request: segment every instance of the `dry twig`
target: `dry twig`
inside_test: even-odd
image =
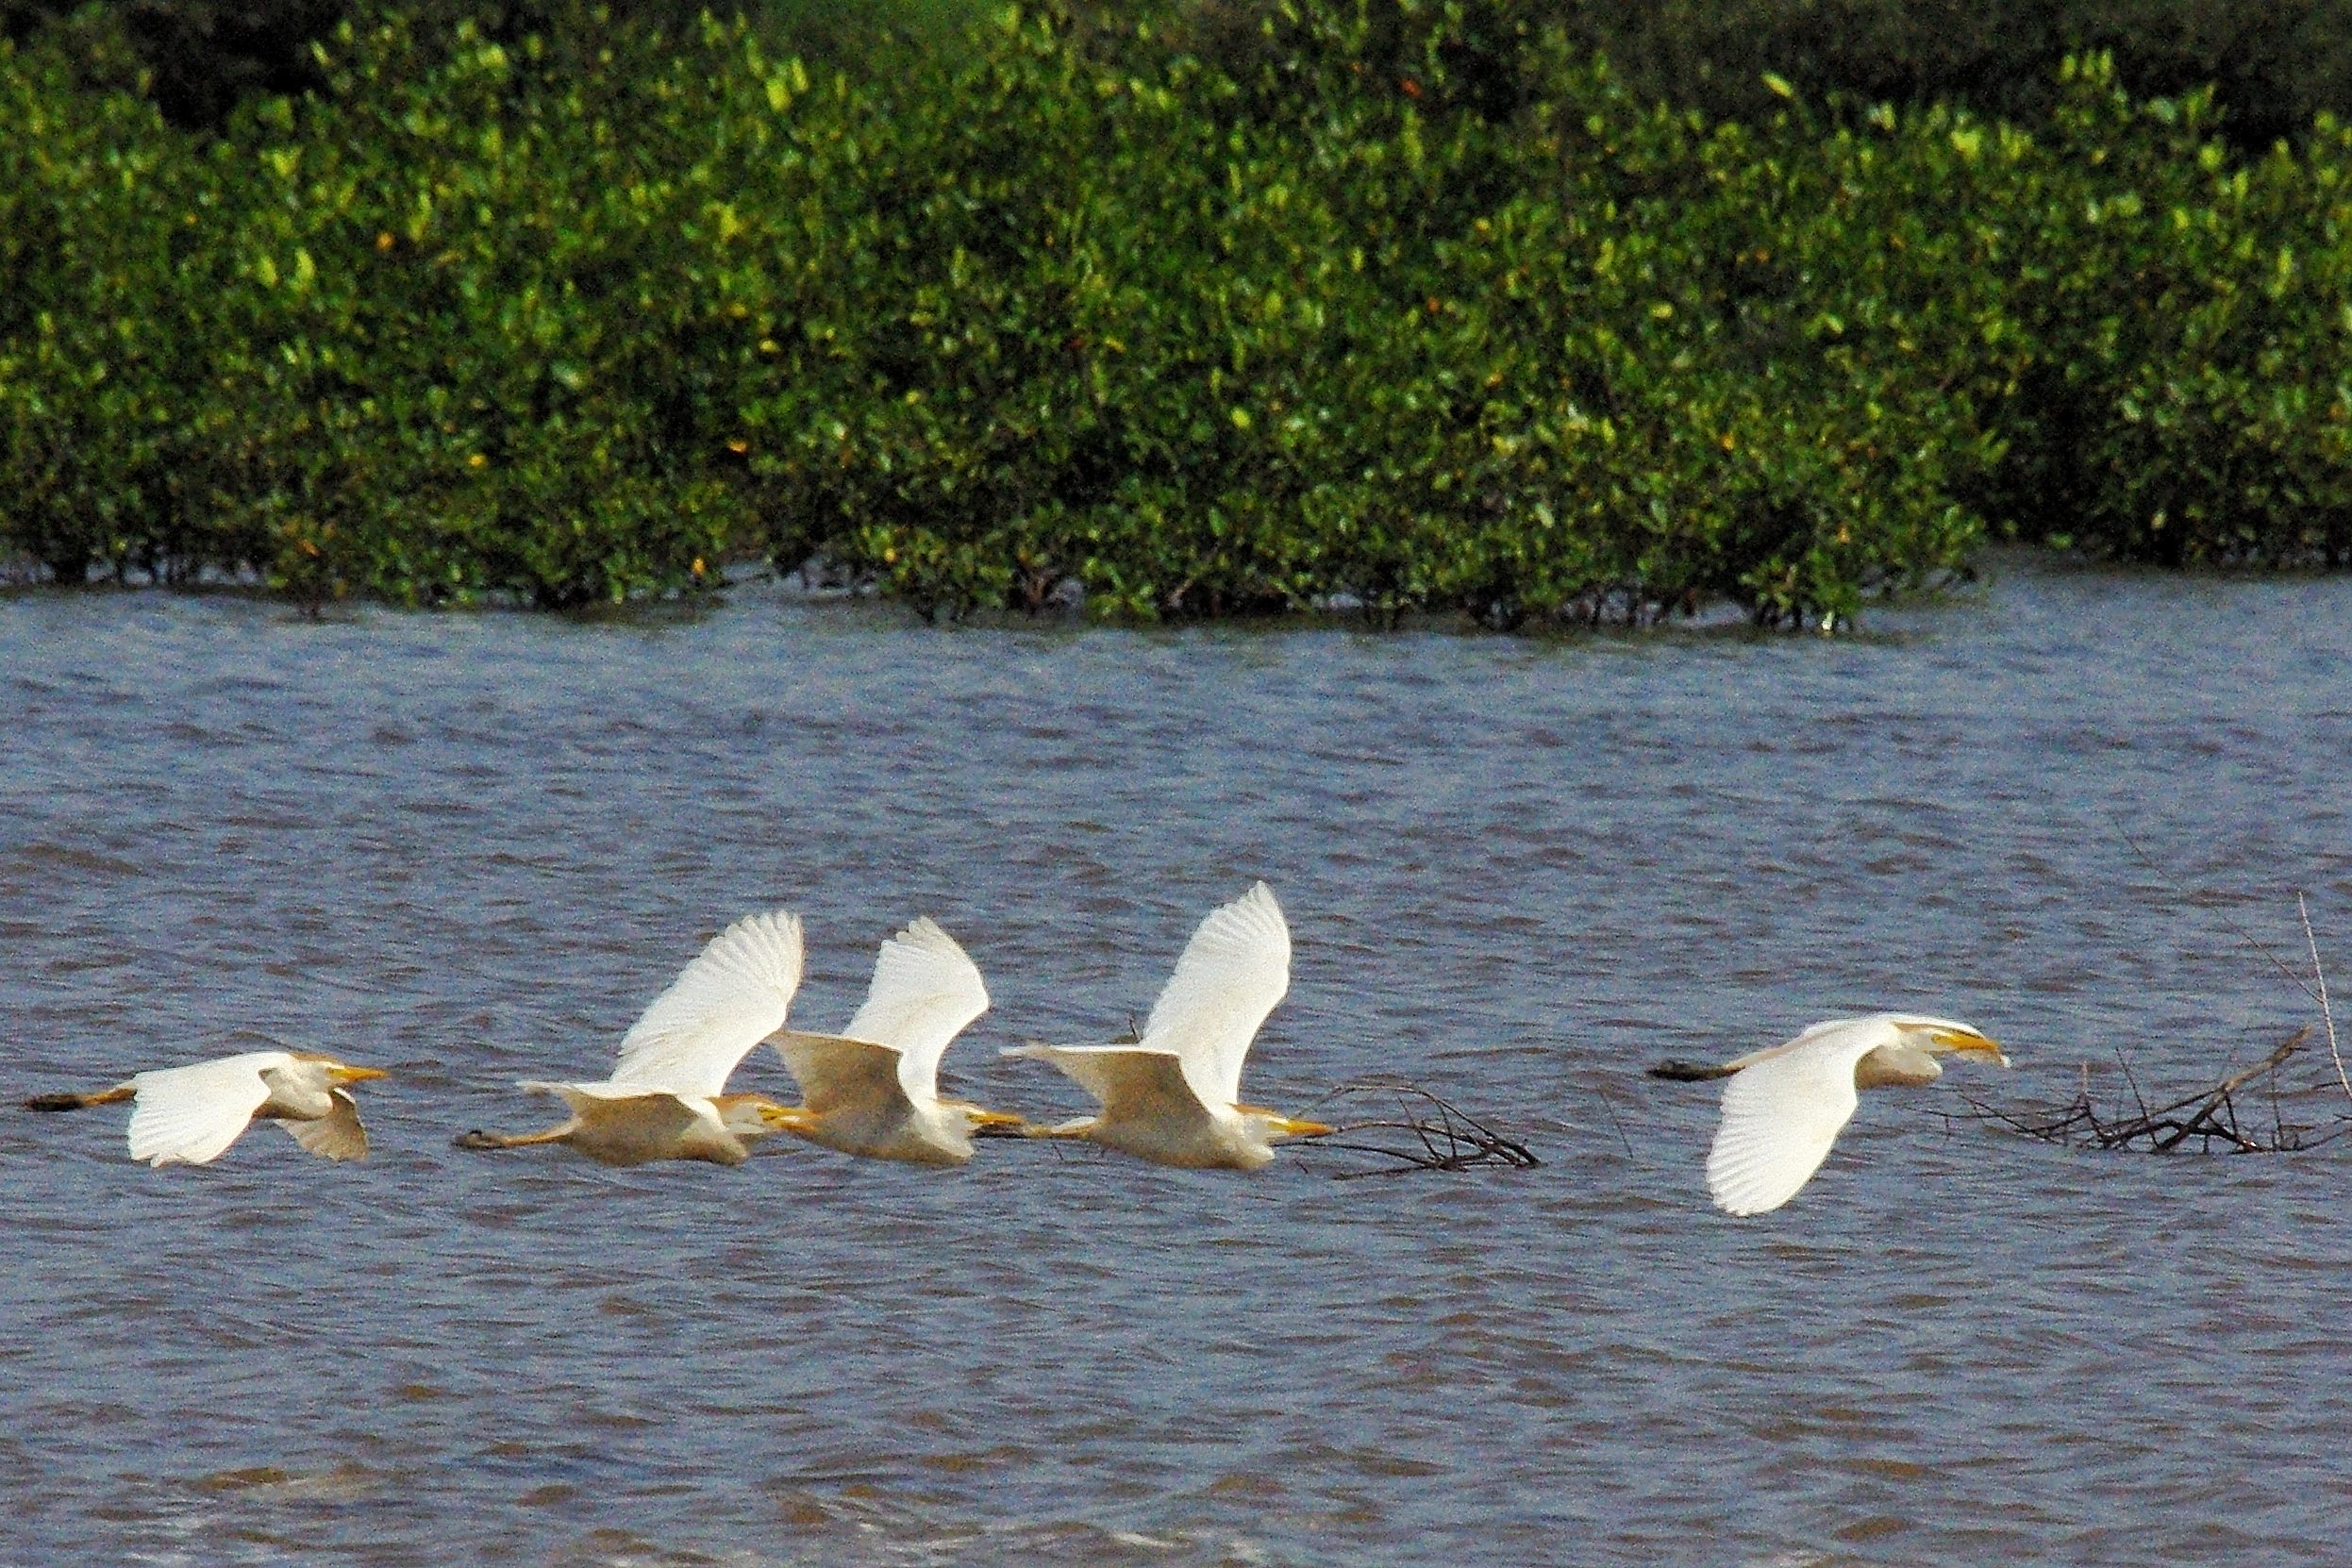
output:
[[[2352,1077],[2348,1077],[2340,1048],[2322,963],[2318,952],[2305,895],[2299,891],[2297,896],[2298,912],[2301,919],[2311,959],[2317,990],[2316,993],[2327,1033],[2331,1057],[2339,1081],[2348,1098],[2352,1098]]]
[[[1297,1140],[1287,1145],[1292,1151],[1340,1150],[1378,1157],[1388,1163],[1334,1172],[1336,1179],[1397,1174],[1413,1170],[1455,1171],[1492,1166],[1532,1168],[1542,1163],[1528,1148],[1427,1089],[1400,1078],[1381,1076],[1345,1083],[1326,1095],[1318,1106],[1372,1106],[1386,1101],[1393,1113],[1337,1122],[1331,1133]]]
[[[1965,1092],[1960,1095],[1971,1109],[1963,1114],[1974,1120],[1997,1124],[2043,1141],[2063,1144],[2163,1153],[2180,1151],[2194,1139],[2201,1152],[2287,1152],[2317,1146],[2352,1129],[2352,1121],[2338,1117],[2332,1125],[2289,1123],[2278,1092],[2277,1073],[2310,1037],[2307,1025],[2260,1060],[2204,1089],[2150,1109],[2124,1063],[2137,1110],[2104,1114],[2091,1098],[2089,1063],[2083,1064],[2081,1085],[2073,1102],[2052,1112],[2001,1110]],[[2238,1093],[2259,1080],[2271,1094],[2272,1126],[2267,1129],[2239,1119]]]

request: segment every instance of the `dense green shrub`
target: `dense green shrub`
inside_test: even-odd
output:
[[[164,127],[152,106],[125,92],[80,92],[68,66],[54,55],[21,58],[0,46],[0,450],[8,545],[42,562],[58,580],[79,582],[93,565],[121,570],[189,554],[187,509],[175,477],[187,455],[202,371],[186,309],[192,292],[201,290],[205,245],[195,215],[196,160],[186,142]]]
[[[0,51],[0,543],[71,581],[92,569],[246,575],[295,597],[577,606],[701,590],[726,559],[824,560],[934,615],[1065,599],[1124,618],[1355,605],[1377,618],[1444,609],[1504,626],[1550,618],[1645,620],[1728,601],[1765,624],[1833,623],[1879,593],[1962,569],[1986,526],[2163,561],[2344,561],[2352,549],[2345,388],[2350,141],[2334,124],[2249,162],[2217,141],[2210,97],[2134,101],[2101,59],[2070,70],[2043,132],[1935,107],[1829,112],[1774,78],[1770,111],[1723,123],[1646,102],[1559,26],[1492,0],[1288,0],[1224,63],[1059,11],[1001,10],[954,50],[908,50],[888,70],[815,72],[745,22],[612,19],[549,38],[393,10],[338,27],[314,52],[315,93],[249,101],[216,138],[177,131],[88,60],[104,25]]]
[[[749,409],[776,512],[830,519],[828,549],[930,610],[981,603],[1035,604],[1075,579],[1097,610],[1126,615],[1285,608],[1345,598],[1381,614],[1447,605],[1505,625],[1536,613],[1642,616],[1729,597],[1771,621],[1852,612],[1864,590],[1957,566],[1975,528],[1940,487],[1951,409],[1842,346],[1791,334],[1798,351],[1761,359],[1720,324],[1726,291],[1701,286],[1725,225],[1753,223],[1752,192],[1726,184],[1752,150],[1741,138],[1634,106],[1601,71],[1556,50],[1542,103],[1578,144],[1548,130],[1508,139],[1476,114],[1423,113],[1448,87],[1440,57],[1417,66],[1411,92],[1348,68],[1369,18],[1332,11],[1301,20],[1314,56],[1255,85],[1224,81],[1179,58],[1154,76],[1093,75],[1045,22],[1023,22],[948,86],[875,101],[857,157],[867,202],[920,215],[921,247],[897,225],[801,224],[802,242],[848,236],[801,330],[827,345],[858,344],[851,375],[806,376]],[[1471,192],[1512,192],[1492,215]]]
[[[2070,72],[2072,89],[2047,141],[2048,162],[2016,206],[2026,256],[2016,309],[2038,350],[2013,416],[2016,453],[1988,491],[1987,503],[2036,533],[2067,535],[2109,553],[2158,561],[2341,565],[2352,560],[2352,454],[2346,407],[2352,389],[2352,138],[2325,119],[2299,154],[2280,147],[2248,163],[2232,158],[2218,138],[2209,93],[2139,105],[2121,93],[2105,60]]]
[[[217,500],[267,542],[271,576],[305,594],[355,589],[410,601],[503,593],[559,608],[697,585],[741,526],[741,509],[713,463],[731,418],[726,365],[739,330],[722,282],[729,181],[703,138],[673,134],[706,114],[724,120],[701,66],[728,41],[721,29],[675,52],[649,31],[634,58],[569,62],[559,77],[528,43],[514,52],[461,26],[442,58],[425,58],[408,27],[394,18],[338,39],[325,96],[300,104],[273,100],[239,127],[225,155],[246,158],[241,269],[217,380],[234,412]]]

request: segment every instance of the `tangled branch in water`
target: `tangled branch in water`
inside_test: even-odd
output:
[[[2152,1109],[2142,1098],[2127,1060],[2121,1063],[2137,1109],[2131,1114],[2104,1115],[2091,1099],[2088,1062],[2082,1068],[2082,1084],[2075,1099],[2058,1111],[2007,1111],[1963,1093],[1971,1110],[1956,1114],[2005,1126],[2048,1143],[2110,1149],[2137,1149],[2154,1153],[2181,1152],[2194,1140],[2199,1152],[2278,1153],[2318,1146],[2352,1128],[2352,1122],[2340,1117],[2331,1125],[2289,1123],[2276,1075],[2310,1036],[2311,1030],[2306,1026],[2262,1059],[2207,1088]],[[2267,1093],[2272,1125],[2267,1128],[2240,1120],[2240,1094],[2258,1083]]]
[[[1334,1172],[1337,1180],[1396,1174],[1415,1170],[1455,1171],[1492,1166],[1532,1168],[1543,1163],[1527,1147],[1426,1089],[1403,1079],[1380,1076],[1342,1084],[1317,1103],[1317,1108],[1372,1108],[1385,1103],[1391,1113],[1359,1120],[1337,1120],[1332,1132],[1298,1140],[1287,1145],[1293,1150],[1341,1150],[1381,1158],[1388,1163]]]

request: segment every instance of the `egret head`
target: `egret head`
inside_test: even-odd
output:
[[[1906,1043],[1929,1053],[1958,1053],[1984,1056],[2004,1068],[2011,1063],[1998,1043],[1972,1026],[1956,1021],[1919,1015],[1897,1015],[1892,1020],[1905,1037]]]

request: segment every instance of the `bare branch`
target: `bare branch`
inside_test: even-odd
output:
[[[1344,1083],[1319,1101],[1318,1106],[1373,1095],[1394,1106],[1393,1113],[1335,1122],[1333,1132],[1294,1141],[1286,1146],[1301,1153],[1321,1148],[1376,1156],[1393,1163],[1335,1172],[1338,1180],[1413,1170],[1457,1171],[1488,1166],[1532,1168],[1542,1162],[1524,1143],[1504,1134],[1429,1090],[1403,1079],[1383,1076]],[[1401,1134],[1388,1139],[1365,1138],[1365,1134]]]
[[[1963,1093],[1974,1119],[2001,1126],[2045,1142],[2106,1148],[2143,1148],[2150,1152],[2176,1152],[2193,1140],[2207,1153],[2217,1143],[2238,1153],[2285,1152],[2316,1146],[2352,1128],[2352,1120],[2344,1119],[2317,1139],[2310,1136],[2317,1127],[2287,1123],[2276,1074],[2309,1040],[2312,1031],[2307,1025],[2259,1060],[2194,1093],[2150,1109],[2125,1065],[2138,1112],[2109,1119],[2092,1102],[2086,1063],[2081,1087],[2072,1102],[2053,1111],[2038,1114],[1999,1109]],[[2237,1093],[2259,1080],[2270,1091],[2274,1126],[2265,1132],[2240,1125]]]

